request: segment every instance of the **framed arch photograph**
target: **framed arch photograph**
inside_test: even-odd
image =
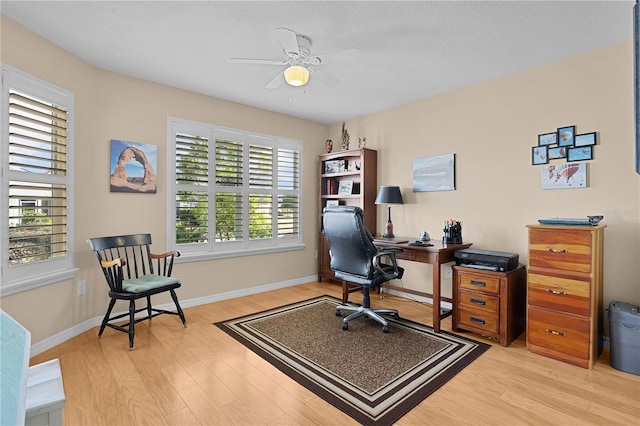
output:
[[[157,146],[155,145],[138,143],[119,140],[111,140],[110,153],[110,192],[121,192],[155,194],[157,191]]]

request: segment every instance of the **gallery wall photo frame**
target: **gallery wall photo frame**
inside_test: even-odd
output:
[[[557,144],[558,133],[556,132],[552,132],[550,133],[539,134],[538,137],[538,146],[544,146],[553,145]]]
[[[541,146],[536,146],[532,147],[532,165],[547,164],[549,160],[548,155],[548,147],[545,145]]]
[[[575,130],[575,125],[569,126],[561,127],[557,129],[558,141],[558,145],[562,147],[563,146],[574,146]]]
[[[157,193],[157,177],[156,173],[158,161],[158,152],[157,145],[133,142],[114,139],[110,141],[110,192],[140,193],[151,194]]]
[[[576,147],[589,146],[596,145],[596,132],[592,132],[590,133],[580,134],[575,136],[574,146]]]
[[[550,160],[555,159],[566,158],[566,154],[567,148],[565,147],[555,147],[551,148],[547,148],[548,158]]]
[[[567,162],[571,162],[591,160],[593,159],[593,153],[592,146],[582,146],[580,147],[571,147],[567,149]]]

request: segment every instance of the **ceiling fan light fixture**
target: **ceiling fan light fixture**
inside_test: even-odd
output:
[[[291,85],[296,87],[306,85],[309,79],[309,70],[302,66],[298,65],[290,66],[284,70],[284,78],[287,84]]]

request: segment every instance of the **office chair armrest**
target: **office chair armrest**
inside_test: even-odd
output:
[[[403,252],[403,249],[398,247],[382,247],[380,250],[380,252],[387,252],[396,253]]]
[[[372,263],[374,268],[382,275],[385,279],[390,280],[397,278],[399,275],[399,271],[396,257],[395,253],[403,251],[402,249],[398,248],[391,248],[387,249],[384,249],[374,256]],[[388,257],[391,262],[393,267],[393,274],[388,274],[380,265],[380,259],[384,257]]]

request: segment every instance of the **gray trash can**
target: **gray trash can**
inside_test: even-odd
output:
[[[611,364],[613,368],[633,374],[640,375],[640,307],[628,303],[622,302],[612,301],[609,305],[610,346]]]

